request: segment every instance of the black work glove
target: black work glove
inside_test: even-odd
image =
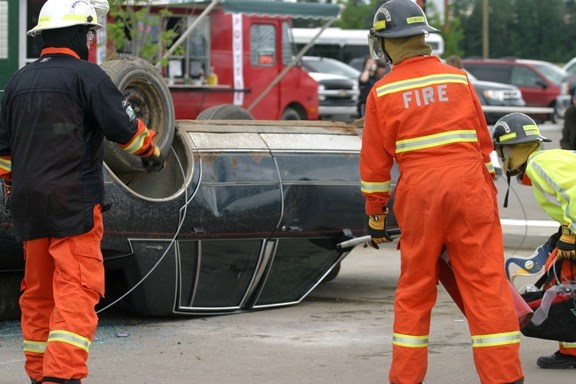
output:
[[[386,231],[386,220],[388,212],[387,208],[384,214],[376,215],[370,215],[368,222],[368,229],[367,234],[372,237],[370,244],[374,249],[379,249],[378,243],[379,244],[393,241],[392,239]]]
[[[576,260],[576,235],[570,230],[568,226],[564,225],[562,227],[562,233],[559,240],[557,241],[556,246],[558,250],[557,253],[557,259],[565,259]]]
[[[151,156],[141,158],[142,165],[146,171],[151,172],[159,172],[164,168],[165,164],[165,160],[160,151],[156,146]]]

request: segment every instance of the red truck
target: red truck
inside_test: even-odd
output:
[[[320,19],[329,24],[338,17],[341,8],[337,5],[329,4],[274,2],[258,0],[243,0],[173,1],[155,1],[150,9],[150,15],[157,18],[163,8],[171,12],[169,16],[162,16],[161,27],[177,32],[178,37],[164,55],[168,65],[156,65],[167,79],[175,108],[176,120],[195,119],[203,111],[210,107],[225,104],[232,104],[246,108],[256,119],[277,120],[318,119],[318,84],[297,63],[300,55],[295,54],[291,31],[291,19],[296,18]],[[145,32],[159,33],[153,30]]]

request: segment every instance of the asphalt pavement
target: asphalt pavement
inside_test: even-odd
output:
[[[393,297],[399,271],[399,255],[394,242],[379,249],[357,247],[342,263],[341,272],[335,280],[322,284],[301,303],[288,307],[222,316],[165,319],[134,316],[111,309],[103,312],[95,340],[91,347],[89,364],[90,372],[85,384],[163,383],[178,384],[202,383],[215,384],[292,384],[387,383],[387,373],[390,365],[393,310]],[[479,382],[473,364],[467,322],[441,286],[440,293],[433,311],[429,352],[429,368],[425,384],[473,384]],[[527,256],[556,229],[533,201],[530,188],[523,187],[510,200],[511,210],[502,212],[503,221],[509,220],[504,229],[507,257]],[[536,357],[557,351],[557,342],[521,337],[521,355],[527,383],[565,383],[574,381],[576,370],[542,370],[536,366]],[[28,383],[23,367],[20,329],[17,321],[0,322],[0,384]],[[553,138],[558,135],[558,128],[553,126],[544,133]],[[503,196],[502,185],[498,180],[499,195]]]
[[[85,384],[169,383],[174,384],[206,383],[213,384],[288,384],[387,383],[387,373],[390,365],[394,291],[399,270],[399,256],[394,244],[387,244],[380,250],[358,247],[343,261],[340,275],[331,282],[320,285],[306,300],[294,306],[232,315],[195,318],[165,319],[137,317],[113,311],[102,312],[96,339],[92,345],[89,363],[90,375]],[[471,384],[479,382],[473,364],[467,322],[442,287],[432,317],[427,384]],[[565,383],[574,381],[576,370],[542,370],[534,364],[538,356],[554,352],[558,348],[556,342],[522,337],[521,354],[527,383]],[[0,324],[0,384],[27,383],[22,367],[21,337],[17,321]]]

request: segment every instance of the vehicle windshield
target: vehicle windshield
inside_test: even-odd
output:
[[[565,79],[567,75],[566,71],[561,68],[549,63],[543,62],[536,62],[532,64],[545,76],[550,80],[556,84],[561,84]]]
[[[302,60],[307,70],[313,72],[334,74],[346,77],[355,79],[359,76],[360,72],[354,68],[346,64],[339,61],[325,58],[317,58],[303,57]]]
[[[464,71],[466,72],[469,79],[473,82],[479,81],[478,80],[473,74],[466,70]]]

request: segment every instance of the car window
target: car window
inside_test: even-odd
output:
[[[276,33],[276,28],[274,25],[262,24],[252,24],[250,31],[250,35],[251,49],[250,53],[251,57],[251,64],[254,66],[259,66],[270,67],[276,65],[276,43],[275,39]]]
[[[541,87],[542,79],[530,68],[522,66],[514,66],[512,69],[511,80],[511,84],[521,87]]]
[[[541,62],[537,62],[532,64],[540,73],[551,81],[556,84],[560,85],[566,76],[565,71],[561,68],[549,63],[544,62],[540,63]]]
[[[323,73],[327,73],[339,75],[344,76],[350,78],[356,78],[359,76],[360,72],[350,66],[336,60],[332,60],[324,58],[322,59],[317,59],[303,58],[304,65],[309,71]]]
[[[469,79],[473,82],[477,81],[477,79],[473,74],[466,70],[464,71],[466,72]]]
[[[479,65],[465,63],[464,65],[467,70],[473,74],[476,78],[480,80],[497,82],[510,84],[510,74],[511,76],[510,66],[506,65],[494,64],[477,64]]]

